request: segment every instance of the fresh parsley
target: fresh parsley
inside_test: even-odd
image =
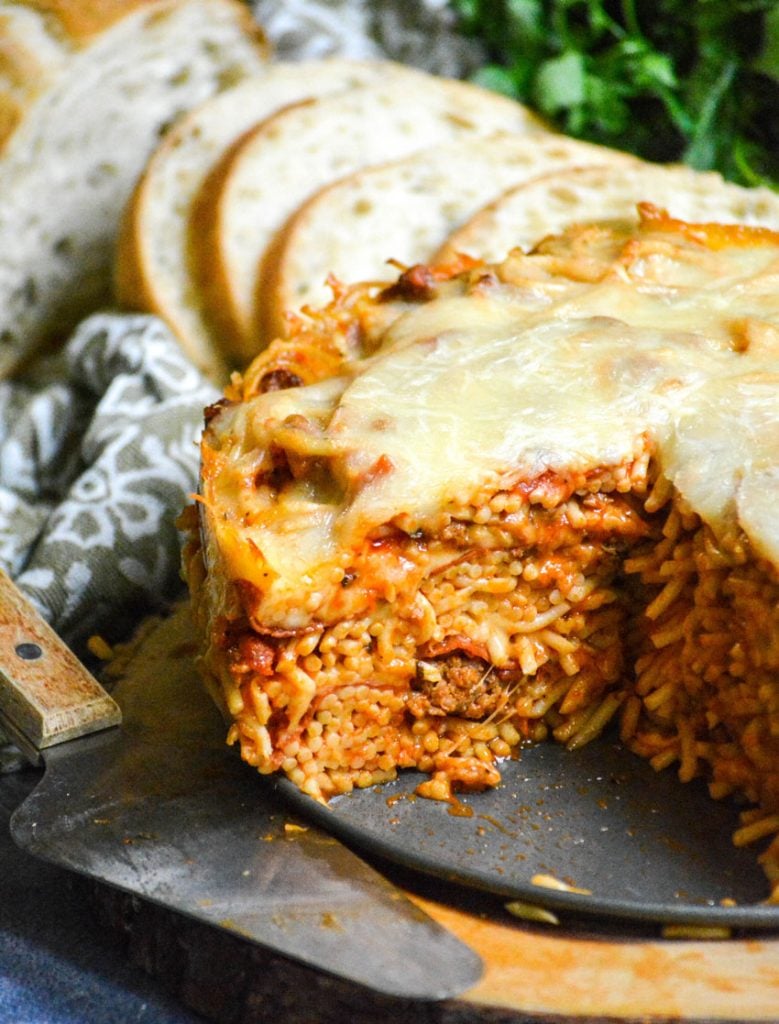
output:
[[[779,0],[451,0],[462,32],[481,40],[491,61],[475,75],[481,84],[523,100],[568,134],[622,149],[651,160],[682,161],[698,169],[715,169],[731,180],[748,185],[767,184],[779,190]]]

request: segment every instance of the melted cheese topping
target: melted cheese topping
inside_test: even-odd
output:
[[[206,506],[221,510],[209,523],[228,577],[251,580],[262,592],[265,620],[298,627],[328,603],[338,576],[371,531],[405,514],[417,522],[455,504],[543,474],[615,466],[632,458],[648,437],[657,449],[662,469],[689,504],[723,539],[744,531],[756,552],[779,565],[779,405],[779,236],[738,234],[730,244],[678,230],[658,230],[656,223],[632,238],[599,228],[554,241],[531,257],[516,252],[501,268],[464,292],[462,282],[453,282],[439,297],[410,309],[391,326],[372,355],[344,365],[340,376],[315,385],[266,394],[225,409],[212,427],[213,464],[203,478]],[[254,481],[273,450],[281,450],[300,471],[277,495],[261,494]],[[310,592],[305,610],[299,607],[301,585]]]

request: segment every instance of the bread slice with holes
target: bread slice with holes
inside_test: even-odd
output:
[[[8,119],[0,167],[0,374],[9,373],[52,339],[63,337],[80,317],[109,299],[114,248],[120,214],[149,155],[168,126],[188,107],[268,64],[268,49],[246,7],[234,0],[53,0],[33,5],[39,11],[38,20],[28,18],[25,4],[5,4],[2,11],[14,10],[12,21],[17,28],[24,20],[33,31],[26,37],[31,66],[47,64],[50,76],[30,87],[18,78],[23,61],[16,55],[12,73],[17,85],[6,89],[6,111],[13,101],[16,112]]]
[[[276,237],[266,263],[261,305],[267,334],[282,334],[287,312],[324,305],[331,297],[327,281],[329,275],[346,284],[365,279],[392,281],[397,275],[397,262],[407,266],[428,260],[458,226],[504,190],[555,169],[630,160],[613,150],[551,134],[544,136],[499,133],[485,138],[469,137],[386,164],[364,169],[322,188],[292,216]]]
[[[415,78],[414,72],[394,62],[361,62],[336,57],[295,63],[275,62],[258,74],[205,101],[182,118],[166,136],[148,163],[124,216],[115,266],[115,292],[120,305],[155,313],[168,323],[193,361],[216,380],[226,376],[225,361],[219,345],[203,315],[199,294],[190,272],[189,225],[191,204],[214,166],[245,132],[280,109],[300,100],[344,92],[369,83]],[[199,239],[193,238],[192,247],[199,247]]]
[[[473,85],[417,72],[401,81],[361,87],[344,94],[301,103],[266,120],[250,133],[225,158],[203,186],[193,217],[199,241],[198,280],[211,322],[229,347],[229,355],[239,363],[247,362],[270,338],[256,298],[267,292],[262,279],[273,271],[263,259],[274,237],[300,205],[325,184],[368,165],[384,162],[467,136],[484,136],[499,131],[527,134],[547,131],[521,104]]]
[[[502,258],[514,247],[529,248],[545,237],[581,222],[622,221],[638,222],[637,204],[645,201],[666,209],[672,216],[690,221],[708,221],[766,226],[775,229],[779,228],[779,195],[766,188],[744,188],[725,181],[715,172],[702,173],[680,166],[661,166],[638,162],[616,163],[609,166],[579,168],[553,173],[509,190],[476,214],[452,234],[436,254],[436,260],[447,261],[462,253],[488,260]]]

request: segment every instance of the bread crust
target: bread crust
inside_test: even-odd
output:
[[[208,176],[193,205],[190,219],[186,257],[188,266],[201,296],[205,318],[214,335],[235,361],[243,365],[256,354],[260,347],[253,336],[251,320],[241,315],[242,298],[228,262],[219,256],[226,206],[230,200],[226,187],[232,176],[236,162],[240,160],[244,145],[263,134],[267,124],[272,125],[278,115],[274,114],[262,121],[236,141],[227,151]],[[317,100],[305,99],[285,109],[300,109],[312,106]]]
[[[162,300],[153,276],[153,265],[147,255],[149,238],[138,228],[142,221],[144,204],[147,200],[146,186],[150,172],[148,166],[122,215],[117,241],[117,252],[113,270],[113,286],[116,299],[123,308],[152,313],[164,319],[173,330],[186,353],[205,374],[215,381],[227,381],[229,374],[228,363],[223,357],[220,347],[181,329],[167,304]]]
[[[89,0],[85,3],[78,0],[21,0],[24,6],[31,8],[52,21],[52,31],[57,32],[72,45],[80,46],[139,8],[153,6],[157,0]]]

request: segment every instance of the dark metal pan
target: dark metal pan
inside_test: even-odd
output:
[[[671,924],[779,930],[779,906],[764,904],[769,885],[757,862],[758,849],[733,847],[731,836],[738,823],[738,808],[731,802],[711,800],[702,781],[681,785],[672,770],[659,773],[617,744],[602,738],[573,753],[551,743],[525,749],[520,759],[502,764],[503,783],[493,791],[460,796],[452,805],[413,796],[422,776],[409,771],[393,783],[337,798],[324,808],[285,782],[275,783],[295,809],[355,848],[421,872],[536,906],[614,919]],[[548,887],[555,882],[588,891],[576,893]]]

